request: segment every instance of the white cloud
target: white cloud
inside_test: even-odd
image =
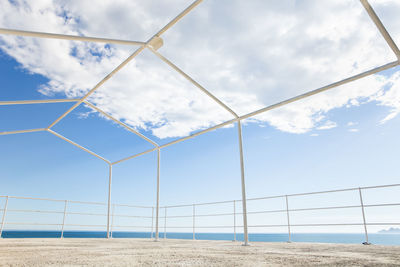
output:
[[[326,130],[331,129],[337,127],[337,123],[329,120],[327,121],[322,125],[318,127],[317,126],[317,130]]]
[[[351,121],[347,123],[347,125],[348,127],[353,126],[359,124],[357,122],[353,122]]]
[[[394,74],[388,79],[387,78],[387,82],[384,87],[387,87],[386,91],[385,89],[384,89],[379,92],[374,99],[378,102],[379,105],[385,106],[390,108],[390,112],[386,117],[382,119],[380,123],[382,124],[392,119],[397,116],[400,112],[400,72],[398,72]]]
[[[391,61],[394,57],[358,1],[246,1],[208,0],[201,4],[192,12],[163,36],[165,45],[160,51],[212,92],[241,114],[246,113],[295,95]],[[230,115],[147,51],[129,64],[95,93],[89,100],[104,110],[137,129],[151,130],[159,138],[182,136],[230,119]],[[95,9],[90,1],[17,1],[2,1],[0,13],[0,27],[138,40],[144,41],[184,8],[191,1],[177,0],[166,3],[159,1],[98,1]],[[2,35],[0,39],[0,48],[19,62],[25,70],[46,76],[50,80],[39,89],[44,95],[75,97],[82,96],[133,51],[131,47],[107,46],[99,44],[17,37]],[[293,133],[305,133],[315,128],[322,129],[333,128],[336,124],[326,119],[325,114],[335,108],[355,106],[372,101],[390,108],[390,114],[382,120],[382,124],[395,116],[400,112],[399,74],[395,73],[388,77],[376,75],[362,80],[263,114],[249,121],[267,123],[280,130]],[[391,2],[392,8],[400,8],[400,4]]]
[[[350,132],[359,132],[359,129],[353,128],[348,130]]]
[[[319,136],[319,134],[314,133],[309,136],[315,137]]]

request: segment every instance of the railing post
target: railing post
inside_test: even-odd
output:
[[[154,207],[152,207],[152,213],[151,228],[151,237],[150,237],[152,240],[153,236],[153,225],[154,211]]]
[[[164,224],[164,239],[166,239],[166,230],[167,216],[167,207],[165,207],[165,211]]]
[[[366,221],[364,207],[362,195],[361,188],[358,188],[360,199],[361,206],[362,212],[363,222],[365,234],[366,241],[362,243],[365,245],[370,245],[368,238],[368,235]]]
[[[193,204],[193,240],[195,240],[195,204]]]
[[[113,230],[114,218],[115,204],[112,204],[112,213],[111,226],[110,233],[110,237],[113,238]]]
[[[111,203],[111,194],[112,176],[112,166],[113,165],[109,164],[109,176],[108,193],[108,197],[107,214],[107,233],[106,237],[109,238],[110,238],[110,221]]]
[[[236,241],[236,202],[237,201],[233,200],[233,211],[234,215],[233,217],[234,233],[234,241]]]
[[[291,236],[290,221],[289,210],[288,197],[287,195],[285,196],[286,202],[286,208],[287,218],[288,234],[289,239],[288,240],[289,244],[291,241]]]
[[[244,240],[244,246],[248,246],[249,245],[248,238],[248,233],[247,214],[246,193],[245,184],[245,180],[244,159],[243,153],[242,134],[242,129],[241,122],[242,121],[238,120],[237,125],[238,129],[239,145],[240,158],[241,176],[241,184],[242,198],[243,220]]]
[[[155,241],[158,241],[159,239],[159,201],[160,183],[160,150],[158,147],[157,152],[157,183],[156,202],[156,226]]]
[[[66,217],[67,203],[69,201],[65,200],[64,210],[63,219],[61,234],[61,237],[59,238],[63,238],[64,236],[63,237],[64,233],[64,229]]]
[[[3,229],[5,221],[6,214],[7,210],[8,202],[9,197],[7,196],[6,195],[6,200],[3,210],[2,222],[0,230],[0,237],[2,237]]]

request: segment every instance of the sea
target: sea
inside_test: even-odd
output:
[[[291,242],[305,242],[328,243],[362,244],[365,240],[365,234],[353,233],[294,233],[291,236]],[[12,230],[5,230],[2,234],[2,238],[60,238],[61,235],[61,231],[34,231]],[[368,235],[370,244],[385,245],[400,245],[400,234],[380,233],[372,233]],[[288,234],[270,233],[251,233],[249,236],[249,242],[288,242]],[[106,232],[102,231],[64,231],[64,238],[106,238]],[[234,233],[196,233],[195,238],[198,240],[223,240],[234,241]],[[112,238],[151,238],[151,232],[128,232],[116,231],[112,233]],[[176,239],[193,239],[193,233],[179,233],[167,232],[165,238]],[[243,234],[236,234],[236,241],[243,241]],[[164,238],[164,234],[162,231],[159,235],[161,239]]]

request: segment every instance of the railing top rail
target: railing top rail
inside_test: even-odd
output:
[[[389,185],[369,186],[361,187],[357,187],[341,189],[331,190],[319,191],[303,193],[298,193],[283,195],[268,196],[264,197],[252,198],[247,198],[247,201],[258,200],[268,199],[279,198],[292,197],[308,195],[321,194],[329,193],[342,192],[359,190],[383,188],[394,187],[400,186],[400,184],[387,184]],[[190,204],[176,205],[169,205],[161,207],[159,208],[170,208],[187,207],[195,205],[197,206],[204,205],[210,205],[228,203],[239,202],[243,201],[240,199],[236,199],[238,200],[219,201],[215,202],[197,203]]]
[[[361,187],[357,187],[341,189],[321,191],[310,192],[304,193],[299,193],[283,195],[270,196],[254,198],[249,198],[246,200],[250,201],[268,199],[290,197],[303,196],[307,195],[322,194],[340,192],[352,191],[361,189],[361,190],[382,188],[395,187],[400,186],[400,184],[390,184],[386,185],[370,186]],[[106,206],[107,204],[103,202],[95,202],[83,201],[67,200],[47,198],[24,197],[18,196],[12,196],[0,195],[0,198],[7,198],[5,197],[17,199],[36,200],[44,201],[63,202],[68,201],[68,203],[82,204],[95,205],[99,205]],[[170,208],[191,207],[194,205],[196,206],[207,205],[224,204],[236,202],[240,202],[243,200],[238,199],[236,200],[231,200],[211,202],[197,203],[177,205],[170,205],[162,206],[159,208]],[[115,203],[111,205],[123,207],[142,208],[153,208],[155,207],[149,206],[132,205],[126,204],[121,204]]]
[[[46,198],[26,197],[18,196],[14,196],[0,195],[0,198],[6,198],[6,197],[15,199],[34,200],[44,201],[59,202],[63,202],[68,201],[68,203],[79,204],[98,205],[106,206],[108,204],[104,202],[79,201],[73,200],[60,199]],[[121,204],[120,204],[115,203],[111,205],[120,206],[121,206],[137,208],[153,208],[150,206],[141,206],[137,205]]]
[[[206,205],[223,204],[228,203],[232,203],[238,200],[229,200],[225,201],[209,202],[199,203],[187,204],[177,205],[173,205],[163,206],[159,208],[170,208],[187,207],[192,207],[193,205],[197,206]]]
[[[279,195],[266,197],[252,198],[246,199],[249,200],[257,200],[273,198],[291,197],[308,195],[319,194],[332,193],[339,192],[352,191],[362,189],[360,190],[370,189],[383,188],[400,186],[400,184],[390,184],[388,185],[371,186],[361,187],[357,187],[341,189],[331,190],[319,191],[302,193],[298,193],[283,195]],[[242,200],[237,200],[240,201]]]
[[[106,205],[106,203],[98,202],[80,201],[60,199],[46,198],[25,197],[19,196],[8,196],[2,195],[0,197],[4,198],[5,197],[16,199],[35,200],[43,201],[62,202],[68,201],[68,203],[84,204],[99,205]]]
[[[116,203],[111,205],[123,207],[140,208],[154,208],[151,206],[144,206],[136,205],[122,204],[118,204]]]

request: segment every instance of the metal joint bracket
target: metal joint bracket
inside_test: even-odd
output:
[[[158,36],[155,36],[147,42],[146,46],[151,48],[152,49],[156,51],[163,46],[164,43],[162,38]]]

